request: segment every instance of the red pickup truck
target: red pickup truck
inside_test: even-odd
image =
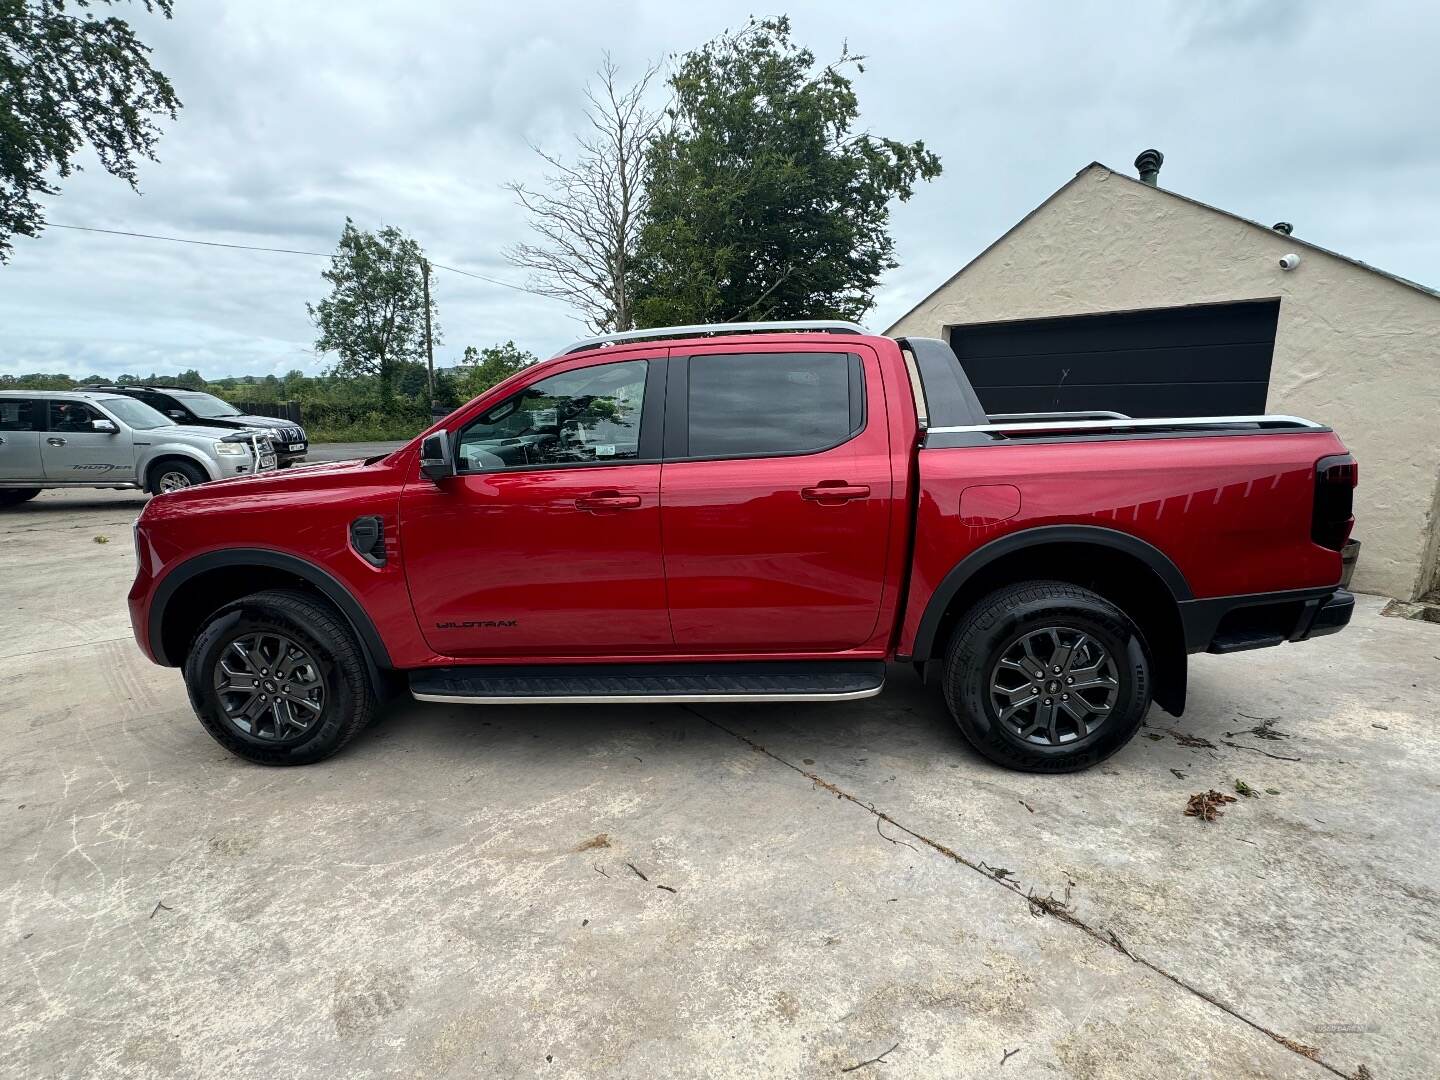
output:
[[[1340,586],[1357,466],[1331,429],[1299,418],[1267,416],[1135,420],[1112,413],[987,416],[948,345],[936,339],[874,337],[853,324],[827,322],[674,328],[587,340],[502,382],[400,449],[381,457],[206,484],[153,498],[135,526],[139,570],[128,600],[138,644],[157,664],[181,666],[194,708],[210,735],[237,755],[270,765],[317,762],[362,730],[397,684],[422,701],[490,703],[846,701],[880,693],[888,662],[910,663],[939,685],[962,733],[991,760],[1045,773],[1085,768],[1131,740],[1153,700],[1177,717],[1185,706],[1188,652],[1233,652],[1334,633],[1349,621],[1354,599]]]

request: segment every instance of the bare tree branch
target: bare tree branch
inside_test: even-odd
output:
[[[542,192],[515,183],[505,185],[528,215],[539,243],[515,245],[504,253],[511,264],[531,272],[526,287],[536,294],[561,299],[580,311],[593,333],[632,330],[634,323],[630,267],[646,203],[644,156],[663,114],[648,107],[644,99],[661,66],[650,65],[629,89],[620,87],[618,68],[607,53],[594,81],[585,91],[588,131],[575,137],[574,160],[531,146],[547,168]]]

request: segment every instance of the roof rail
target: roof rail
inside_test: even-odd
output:
[[[675,326],[629,331],[598,336],[579,340],[566,347],[558,355],[567,355],[599,347],[632,341],[725,334],[783,332],[817,332],[859,334],[869,333],[865,328],[856,323],[836,320],[795,320],[797,321],[739,322]]]

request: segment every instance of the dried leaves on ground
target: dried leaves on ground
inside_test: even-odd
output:
[[[1213,789],[1209,791],[1193,794],[1188,801],[1185,815],[1199,818],[1203,821],[1213,821],[1223,814],[1223,804],[1237,802],[1236,797]]]

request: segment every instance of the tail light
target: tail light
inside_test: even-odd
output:
[[[1311,536],[1316,544],[1337,551],[1342,549],[1353,527],[1353,492],[1358,480],[1358,464],[1351,455],[1332,455],[1321,459],[1315,465],[1315,492]]]

